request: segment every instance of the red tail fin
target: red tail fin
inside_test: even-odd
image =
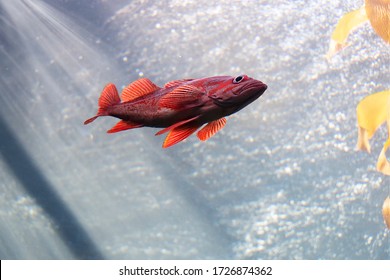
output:
[[[114,84],[110,83],[111,84],[106,85],[101,94],[98,104],[99,108],[98,109],[97,115],[91,118],[87,119],[84,123],[85,125],[90,123],[94,121],[97,117],[107,115],[107,111],[108,107],[113,106],[111,105],[119,104],[121,101],[119,97],[118,92]]]

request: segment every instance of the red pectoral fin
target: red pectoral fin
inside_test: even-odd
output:
[[[114,126],[109,130],[108,129],[107,133],[114,133],[125,130],[141,127],[144,125],[140,124],[139,124],[128,121],[125,121],[121,120]]]
[[[225,126],[226,122],[226,118],[220,118],[220,119],[213,121],[209,123],[204,127],[197,133],[197,137],[202,141],[204,141],[208,139],[218,132],[221,129]]]
[[[175,128],[171,130],[165,139],[162,147],[165,148],[169,147],[178,143],[182,141],[188,137],[193,133],[199,128],[199,125],[189,124],[185,124],[183,125]]]
[[[159,106],[174,109],[180,109],[184,107],[194,105],[192,106],[197,106],[201,99],[201,97],[205,95],[205,93],[199,90],[195,87],[190,85],[184,85],[176,88],[162,97],[159,102]]]

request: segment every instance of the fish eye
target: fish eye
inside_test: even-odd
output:
[[[233,83],[239,83],[245,79],[246,75],[240,75],[238,76],[233,79]]]

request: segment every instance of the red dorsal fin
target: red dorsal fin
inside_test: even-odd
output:
[[[172,146],[182,141],[188,137],[197,130],[200,126],[200,125],[188,123],[183,125],[182,125],[171,130],[165,139],[162,147],[165,148]]]
[[[182,80],[177,80],[171,81],[165,84],[164,87],[165,88],[173,87],[174,86],[178,86],[193,80],[195,79],[180,79]]]
[[[159,89],[161,89],[147,78],[142,78],[140,79],[135,81],[124,88],[121,94],[122,101],[124,102],[131,101],[142,96],[149,94]]]
[[[182,121],[181,121],[170,126],[159,131],[155,134],[156,136],[159,135],[163,134],[177,127],[192,121],[200,117],[198,116],[194,117],[193,118]]]
[[[204,141],[208,139],[218,132],[221,129],[225,126],[226,122],[226,118],[220,118],[220,119],[210,122],[205,126],[197,133],[197,137],[202,141]]]
[[[142,124],[138,124],[130,121],[127,121],[121,120],[114,126],[109,130],[108,129],[107,133],[114,133],[125,130],[141,127],[143,126]]]
[[[199,90],[195,87],[191,85],[183,85],[176,88],[162,97],[159,102],[159,106],[174,109],[180,109],[187,106],[197,106],[201,98],[205,93]]]

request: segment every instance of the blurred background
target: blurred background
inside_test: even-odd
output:
[[[355,107],[363,97],[389,88],[390,48],[367,23],[348,37],[351,45],[328,62],[325,58],[332,31],[341,15],[364,5],[362,0],[307,1],[301,0],[215,1],[89,0],[0,0],[0,259],[390,259],[389,233],[381,216],[382,203],[389,193],[390,179],[375,171],[376,158],[387,135],[384,127],[373,137],[371,154],[356,151],[357,129]],[[203,144],[194,136],[169,149],[161,149],[163,138],[153,136],[159,129],[143,128],[109,135],[104,132],[116,123],[115,118],[100,118],[88,127],[83,125],[84,120],[96,114],[98,96],[106,83],[113,82],[120,88],[140,77],[147,77],[160,86],[170,80],[221,75],[238,75],[244,73],[266,83],[269,89],[256,101],[228,119],[226,127]]]

